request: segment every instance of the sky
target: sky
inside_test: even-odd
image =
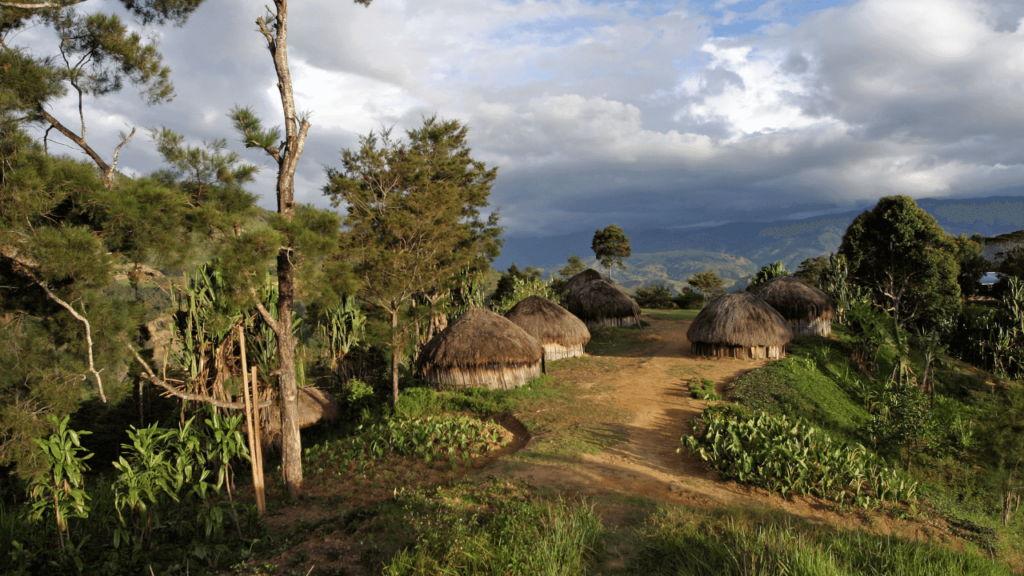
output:
[[[850,210],[895,193],[921,198],[967,198],[1024,195],[1024,2],[1013,0],[701,0],[686,1],[512,0],[375,0],[369,8],[341,0],[301,0],[290,3],[290,62],[298,108],[312,113],[310,131],[296,180],[296,199],[326,207],[324,167],[340,167],[340,150],[357,147],[359,136],[390,126],[398,133],[418,127],[428,115],[457,119],[468,125],[473,157],[499,169],[490,197],[509,238],[547,236],[617,224],[627,231],[801,218]],[[143,175],[161,167],[161,159],[142,129],[166,125],[193,144],[223,138],[249,161],[265,167],[252,187],[265,207],[274,208],[274,166],[257,152],[242,149],[226,115],[234,105],[251,106],[270,124],[281,124],[281,110],[270,56],[255,24],[260,4],[238,0],[207,0],[183,27],[136,27],[160,46],[177,91],[173,102],[149,107],[130,85],[116,95],[85,101],[88,138],[109,159],[121,130],[141,129],[121,154],[119,169]],[[38,26],[20,33],[15,43],[42,55],[53,49],[53,33]],[[53,105],[53,114],[75,125],[78,104],[69,98]],[[116,2],[89,0],[79,6],[84,12],[119,10]]]

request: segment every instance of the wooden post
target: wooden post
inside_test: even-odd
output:
[[[245,346],[244,329],[240,326],[238,330],[241,353],[243,390],[253,483],[259,516],[266,512],[262,460],[262,456],[257,432],[258,428],[258,394],[250,403],[248,371]],[[255,377],[255,367],[253,367],[253,388],[255,393],[256,386]],[[255,418],[252,416],[255,411]]]
[[[261,419],[260,415],[257,374],[257,366],[251,367],[251,375],[253,402],[252,401],[254,416],[253,421],[256,450],[256,454],[258,459],[258,470],[259,478],[258,505],[264,513],[266,508],[264,488],[265,484],[264,479],[264,472],[262,444],[262,438],[260,426]]]

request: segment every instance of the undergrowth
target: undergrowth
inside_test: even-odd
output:
[[[911,541],[890,535],[877,535],[861,531],[845,531],[822,527],[781,513],[741,509],[709,511],[678,507],[665,509],[649,518],[642,530],[641,548],[628,567],[627,573],[653,576],[685,574],[690,575],[766,575],[789,574],[815,575],[898,574],[902,576],[929,576],[944,574],[991,576],[1012,574],[1010,570],[987,559],[975,549],[956,551],[934,543]]]

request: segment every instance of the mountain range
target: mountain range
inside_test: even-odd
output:
[[[686,278],[696,272],[712,268],[723,277],[727,286],[741,286],[764,265],[781,260],[789,271],[795,271],[803,260],[836,251],[847,227],[857,215],[873,206],[869,205],[859,209],[807,218],[766,222],[735,222],[698,228],[625,230],[631,240],[632,256],[625,261],[625,269],[613,268],[611,277],[626,289],[661,282],[677,291],[686,285]],[[946,232],[953,235],[978,233],[985,237],[992,237],[1024,228],[1024,199],[1020,196],[991,196],[971,199],[920,199],[917,204],[934,217]],[[528,265],[542,269],[547,277],[565,265],[570,254],[579,255],[590,267],[599,268],[590,247],[594,232],[580,231],[571,233],[541,237],[508,237],[501,256],[494,262],[494,269],[505,270],[513,263],[522,268]],[[990,258],[997,248],[991,246],[985,253]]]

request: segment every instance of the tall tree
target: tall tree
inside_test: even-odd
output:
[[[362,300],[383,310],[389,321],[393,403],[398,401],[399,369],[408,331],[402,315],[412,298],[453,282],[484,254],[495,247],[493,234],[481,234],[480,209],[485,207],[497,170],[471,158],[467,142],[468,129],[456,120],[441,120],[426,117],[422,127],[407,132],[408,142],[393,140],[390,128],[361,137],[359,151],[345,150],[342,156],[343,169],[327,169],[329,182],[323,189],[334,205],[346,204],[347,212],[344,245],[354,263],[356,274],[362,282],[360,293]],[[488,228],[497,229],[493,217]]]
[[[934,326],[959,313],[960,291],[957,281],[959,270],[956,259],[957,247],[953,239],[942,230],[933,217],[922,209],[908,196],[882,197],[873,210],[864,212],[855,218],[844,234],[838,253],[847,258],[851,278],[872,292],[875,302],[889,312],[901,327],[920,324],[923,329]]]
[[[592,241],[592,249],[602,266],[606,268],[610,278],[612,265],[615,264],[624,269],[623,259],[631,256],[630,238],[625,235],[623,230],[614,223],[605,228],[597,230]]]
[[[302,234],[301,227],[293,226],[296,214],[294,195],[294,177],[311,124],[306,113],[299,113],[296,107],[288,58],[288,0],[274,0],[271,12],[256,19],[258,30],[264,38],[274,64],[284,123],[284,140],[279,128],[264,128],[262,122],[250,108],[235,107],[231,113],[235,128],[241,135],[245,147],[263,150],[277,165],[276,194],[280,221],[279,228],[286,231],[277,252],[278,295],[276,317],[256,298],[255,303],[264,321],[273,329],[278,341],[278,384],[282,431],[282,472],[288,497],[293,500],[301,497],[303,492],[302,452],[298,418],[295,352],[297,341],[293,333],[293,309],[299,282],[297,265],[296,234]],[[372,0],[353,0],[368,7]]]
[[[724,282],[717,272],[709,269],[692,275],[687,278],[687,283],[699,292],[704,298],[704,303],[724,293]]]

